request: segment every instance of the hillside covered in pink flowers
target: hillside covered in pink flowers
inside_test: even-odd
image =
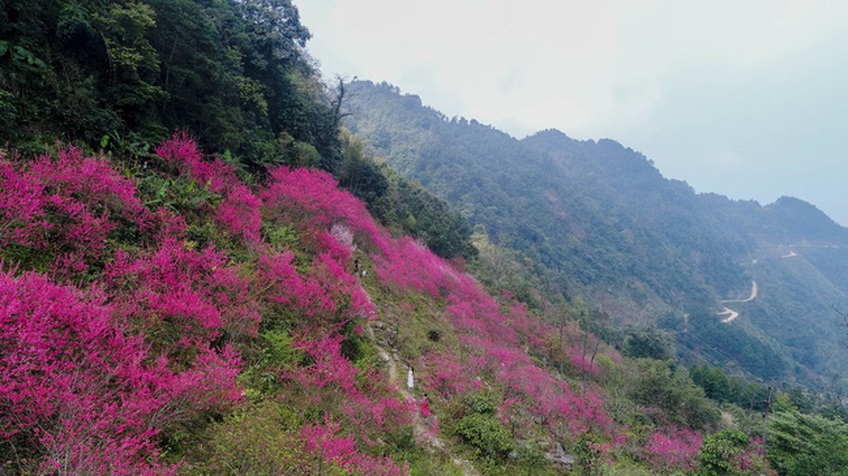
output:
[[[145,158],[128,159],[66,147],[31,158],[9,151],[0,162],[0,236],[3,253],[0,300],[0,452],[5,471],[34,474],[502,474],[511,468],[535,474],[641,470],[666,474],[698,468],[703,429],[714,426],[716,411],[684,374],[660,361],[628,361],[571,321],[554,327],[506,295],[493,298],[459,263],[442,260],[413,238],[394,238],[371,218],[363,203],[341,189],[328,173],[306,168],[273,167],[251,184],[220,159],[204,156],[189,136],[179,133]],[[762,464],[745,438],[735,461],[736,467]],[[644,388],[633,375],[669,386],[682,383],[683,389]],[[652,402],[649,392],[677,400]],[[407,387],[408,368],[414,368],[414,388]],[[430,410],[421,414],[426,393]]]
[[[385,83],[327,83],[305,47],[311,36],[292,0],[29,0],[0,6],[0,475],[203,475],[334,476],[585,475],[598,476],[841,475],[848,464],[848,413],[839,395],[778,379],[754,381],[747,367],[779,371],[763,342],[724,325],[707,306],[694,313],[665,314],[647,305],[631,316],[624,290],[675,296],[676,285],[704,281],[683,266],[660,266],[654,256],[677,257],[676,246],[649,238],[687,214],[621,199],[620,148],[603,140],[600,170],[580,152],[565,182],[545,168],[544,200],[556,213],[525,200],[537,186],[525,187],[516,201],[503,192],[522,185],[538,154],[508,158],[516,140],[476,121],[452,120]],[[529,245],[571,241],[570,266],[558,266],[540,254],[522,253],[515,240]],[[528,139],[536,148],[552,147],[557,164],[577,142],[550,131]],[[390,165],[395,151],[427,170],[439,170],[444,186]],[[552,216],[561,222],[566,211],[579,223],[576,233],[538,233]],[[721,272],[727,257],[709,245],[696,255]],[[472,216],[499,219],[512,206],[522,214],[514,221],[471,221]],[[783,327],[798,343],[824,327],[814,325],[798,336],[792,326]],[[451,207],[453,186],[476,197]],[[630,219],[624,212],[634,204],[652,220]],[[598,205],[566,208],[583,197],[591,195]],[[800,204],[788,201],[781,212],[793,217]],[[616,222],[639,227],[618,233]],[[763,410],[770,410],[765,444]],[[589,276],[591,286],[569,286]]]

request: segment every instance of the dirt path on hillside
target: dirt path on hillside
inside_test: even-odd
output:
[[[721,323],[729,324],[739,316],[739,312],[732,310],[725,306],[721,312],[717,313],[717,315],[722,316],[729,316],[721,320]]]
[[[721,323],[729,324],[735,320],[739,316],[739,312],[736,311],[724,306],[722,311],[716,314],[720,316],[726,316],[721,321]],[[739,300],[722,300],[721,303],[741,303],[753,301],[758,296],[758,285],[756,281],[752,281],[752,288],[750,296],[748,298]]]
[[[409,367],[404,364],[400,364],[404,369],[403,378],[399,378],[399,357],[395,354],[391,354],[378,344],[370,321],[367,327],[367,331],[379,356],[386,362],[389,375],[392,382],[398,383],[398,389],[406,401],[414,401],[417,409],[420,404],[418,399],[407,389],[406,377]],[[446,443],[439,435],[432,430],[426,419],[421,416],[420,411],[417,411],[413,424],[416,441],[423,439],[435,449],[446,452]],[[470,462],[448,453],[453,463],[462,471],[464,476],[479,476],[479,474]],[[429,418],[436,418],[434,415]]]
[[[739,300],[722,300],[721,303],[737,303],[748,302],[752,301],[757,298],[758,292],[758,285],[756,281],[752,281],[752,288],[750,296],[748,298]]]

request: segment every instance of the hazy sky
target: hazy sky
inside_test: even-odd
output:
[[[580,0],[295,0],[304,23],[314,35],[307,48],[320,63],[325,77],[339,76],[389,82],[449,116],[462,116],[492,125],[519,138],[544,128],[556,128],[577,139],[611,138],[648,156],[666,177],[685,180],[699,192],[717,192],[735,199],[754,199],[765,205],[786,194],[814,203],[840,223],[848,226],[848,22],[848,2],[769,0],[664,0],[624,1]]]

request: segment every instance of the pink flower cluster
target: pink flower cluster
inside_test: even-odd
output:
[[[520,406],[555,432],[571,435],[592,431],[611,439],[616,432],[616,427],[604,410],[599,388],[588,386],[578,391],[532,362],[531,354],[542,355],[547,344],[539,337],[554,335],[557,331],[529,316],[524,306],[514,302],[505,308],[490,296],[470,277],[454,270],[438,258],[425,250],[421,252],[407,252],[393,259],[390,277],[401,276],[403,286],[444,298],[446,302],[446,314],[460,333],[467,354],[461,358],[446,352],[433,353],[425,357],[425,364],[429,371],[424,378],[428,386],[447,398],[481,387],[482,381],[471,376],[487,374],[502,385],[506,396],[510,399],[513,415],[519,413],[514,409]],[[419,280],[404,278],[403,269],[421,270]],[[581,359],[572,358],[572,365],[592,368],[580,355]]]
[[[644,446],[649,464],[654,468],[667,473],[673,469],[694,470],[697,464],[697,455],[704,438],[699,432],[684,428],[667,428],[663,431],[652,434],[648,443]]]
[[[264,291],[262,297],[269,301],[285,306],[304,329],[313,329],[318,335],[331,331],[338,332],[345,323],[358,316],[369,317],[374,315],[373,305],[356,282],[356,278],[346,272],[344,267],[332,258],[331,254],[323,253],[317,256],[310,271],[305,274],[298,273],[293,262],[294,256],[291,252],[277,253],[272,252],[261,256],[257,273],[257,286]]]
[[[116,172],[104,159],[84,157],[80,148],[62,149],[55,158],[48,155],[42,155],[30,161],[15,156],[9,161],[0,161],[0,246],[16,245],[30,249],[35,253],[46,255],[51,263],[51,274],[61,278],[84,271],[93,263],[103,259],[108,235],[119,226],[134,225],[142,229],[146,227],[148,214],[135,195],[135,189],[131,182]]]
[[[383,255],[377,258],[378,267],[376,271],[383,283],[394,286],[405,292],[413,291],[424,292],[435,298],[439,298],[448,285],[453,283],[453,278],[456,273],[441,259],[436,256],[423,245],[409,237],[404,237],[383,248]]]
[[[85,292],[72,287],[53,284],[43,275],[26,272],[17,277],[0,272],[0,346],[5,350],[0,357],[0,431],[4,437],[29,442],[41,455],[40,467],[31,469],[40,473],[145,474],[170,472],[156,462],[155,436],[165,427],[189,419],[201,412],[233,403],[239,398],[235,382],[238,359],[228,347],[221,354],[209,353],[199,356],[190,368],[180,372],[172,370],[164,356],[150,355],[142,338],[130,334],[114,317],[114,307],[105,304],[106,296],[97,290]]]
[[[237,268],[227,266],[226,256],[210,247],[198,252],[185,246],[185,239],[170,236],[162,238],[158,249],[153,249],[134,257],[123,251],[118,251],[112,262],[106,266],[104,282],[110,292],[114,293],[118,315],[149,335],[157,335],[162,341],[153,343],[169,346],[191,347],[214,341],[224,332],[232,339],[256,336],[260,319],[258,304],[252,295],[251,282],[240,274]]]
[[[308,423],[300,433],[307,452],[321,462],[363,474],[404,474],[408,471],[387,459],[366,455],[383,434],[410,425],[418,410],[414,402],[400,399],[397,389],[365,364],[352,365],[342,350],[355,318],[374,319],[377,311],[350,269],[355,252],[366,254],[379,283],[401,293],[422,293],[444,304],[444,317],[454,325],[464,346],[460,356],[444,351],[427,354],[419,365],[422,384],[443,397],[454,397],[483,388],[484,379],[499,386],[506,397],[497,414],[505,422],[536,421],[564,438],[592,431],[606,441],[598,448],[619,444],[616,427],[604,411],[599,389],[592,384],[570,385],[534,363],[548,354],[557,331],[530,315],[522,304],[492,299],[474,279],[453,267],[410,238],[395,239],[375,224],[362,203],[340,189],[330,175],[316,170],[275,168],[255,191],[240,181],[234,169],[219,159],[206,161],[189,136],[178,134],[155,150],[179,173],[217,196],[204,205],[228,239],[252,255],[248,263],[233,263],[229,250],[189,243],[186,219],[163,209],[152,211],[142,207],[133,184],[104,161],[71,149],[32,160],[0,160],[0,244],[50,258],[22,266],[47,266],[46,273],[0,271],[0,431],[3,437],[37,450],[35,466],[23,472],[117,474],[167,473],[174,469],[157,462],[157,438],[180,425],[240,403],[242,390],[235,381],[242,363],[234,347],[257,340],[261,323],[277,319],[290,333],[291,347],[304,358],[272,372],[285,385],[281,398],[298,398],[297,405],[328,412],[323,424]],[[683,468],[699,442],[683,433],[665,433],[653,436],[645,451]],[[298,250],[266,243],[261,233],[263,223],[297,232]],[[598,372],[576,347],[567,351],[570,363],[591,376]],[[127,245],[115,233],[129,230],[135,238]]]
[[[185,245],[185,222],[161,210],[155,213],[143,208],[131,181],[119,174],[104,159],[84,157],[79,149],[61,149],[55,158],[46,155],[29,162],[15,158],[0,163],[0,238],[4,247],[18,247],[49,258],[43,262],[47,275],[13,269],[0,274],[0,344],[4,350],[0,367],[0,432],[31,452],[25,472],[115,474],[168,473],[170,469],[157,463],[156,435],[210,412],[222,411],[241,400],[241,390],[235,382],[242,361],[228,342],[237,336],[256,335],[259,319],[256,302],[250,297],[248,281],[229,265],[224,255],[210,248],[198,252]],[[113,232],[125,232],[132,227],[139,243],[153,243],[151,248],[115,252]],[[86,275],[86,288],[56,284],[55,280],[79,282]],[[231,339],[212,346],[224,333]],[[43,265],[24,260],[19,266]],[[105,267],[96,273],[91,269],[94,264]]]
[[[391,243],[389,235],[375,225],[363,203],[345,191],[338,188],[338,183],[328,173],[309,169],[290,169],[285,166],[269,170],[269,177],[259,195],[262,202],[262,213],[269,219],[295,223],[317,251],[324,249],[330,238],[339,243],[331,234],[332,230],[339,225],[345,225],[353,234],[353,240],[360,244],[367,252],[375,252],[385,253]]]
[[[340,428],[340,424],[331,422],[325,415],[325,425],[308,425],[303,428],[301,436],[305,444],[306,452],[322,462],[326,462],[356,474],[362,474],[386,476],[401,476],[409,473],[407,465],[399,467],[391,459],[383,457],[371,457],[363,455],[357,451],[354,439],[350,436],[336,436]]]
[[[232,233],[242,236],[249,242],[258,243],[260,239],[261,216],[260,211],[260,201],[247,186],[239,180],[233,167],[225,163],[219,158],[209,161],[204,160],[194,141],[186,133],[179,133],[155,149],[156,154],[175,164],[181,174],[194,179],[202,185],[207,186],[211,192],[224,195],[214,214],[214,219]]]

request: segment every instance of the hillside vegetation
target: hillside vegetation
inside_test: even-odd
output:
[[[327,88],[303,48],[309,36],[289,0],[73,2],[4,2],[0,13],[0,130],[0,312],[0,473],[27,475],[175,474],[186,475],[493,475],[522,474],[641,475],[839,474],[847,466],[848,442],[840,409],[793,387],[773,393],[768,452],[763,457],[762,418],[768,387],[712,365],[686,366],[676,359],[672,340],[715,333],[717,359],[731,354],[747,370],[773,364],[746,360],[767,337],[716,324],[710,311],[676,320],[678,300],[663,301],[661,267],[654,282],[634,282],[651,305],[665,311],[664,331],[645,319],[619,326],[617,309],[631,309],[635,298],[616,283],[630,271],[588,261],[607,241],[585,243],[573,270],[553,269],[558,250],[532,251],[544,236],[529,228],[523,246],[507,247],[512,231],[541,224],[502,222],[504,232],[477,220],[474,234],[462,214],[477,206],[498,217],[499,201],[467,201],[459,212],[370,152],[364,139],[340,127],[348,87]],[[788,269],[764,253],[818,250],[820,263],[829,262],[824,244],[802,234],[810,225],[832,229],[804,204],[788,198],[770,207],[796,245],[733,244],[763,255],[762,294],[771,293],[772,276],[808,277],[813,258]],[[738,284],[681,294],[680,303],[706,302],[750,289],[743,275]],[[709,268],[736,269],[722,258],[676,276],[690,284],[708,281]],[[579,217],[587,236],[606,239],[589,226],[604,213],[562,209]],[[636,267],[649,262],[615,249],[609,254]],[[608,285],[603,302],[592,291],[588,275]],[[760,297],[744,305],[782,306]],[[795,358],[774,344],[774,358]],[[484,138],[492,130],[471,124]],[[595,304],[619,302],[604,310]]]
[[[476,281],[409,238],[395,239],[372,221],[363,204],[342,190],[328,174],[306,169],[274,168],[257,186],[249,187],[222,160],[206,161],[189,138],[179,135],[157,147],[153,156],[141,163],[114,162],[69,147],[31,159],[12,154],[3,161],[3,212],[2,399],[3,463],[8,471],[39,474],[176,473],[201,474],[278,474],[290,471],[384,474],[459,472],[463,466],[444,454],[446,439],[485,473],[498,473],[510,467],[554,471],[544,452],[555,453],[557,443],[577,454],[580,468],[601,468],[607,459],[694,468],[701,436],[685,427],[710,428],[718,423],[718,410],[682,370],[661,362],[625,360],[571,323],[556,330],[528,313],[523,304],[491,298]],[[402,390],[398,382],[408,367],[415,368],[416,388]],[[419,406],[426,391],[436,417],[422,416]],[[627,376],[635,373],[657,380],[647,385]],[[604,386],[627,397],[607,398]],[[650,418],[640,406],[658,404]],[[156,195],[162,183],[169,184],[164,196]]]
[[[494,244],[514,250],[528,272],[537,276],[547,297],[584,298],[591,307],[602,308],[615,322],[657,325],[674,334],[680,355],[691,363],[707,363],[776,383],[798,382],[832,392],[845,392],[846,354],[838,341],[844,333],[838,313],[832,310],[848,301],[844,284],[848,231],[806,202],[787,196],[765,207],[755,202],[734,201],[716,194],[696,194],[685,182],[665,179],[646,157],[609,139],[578,141],[552,129],[519,140],[474,120],[448,118],[391,85],[356,80],[347,86],[346,123],[402,174],[413,179],[460,210],[474,228]],[[754,280],[761,286],[758,298],[731,308],[742,317],[718,326],[725,301],[747,296]]]

